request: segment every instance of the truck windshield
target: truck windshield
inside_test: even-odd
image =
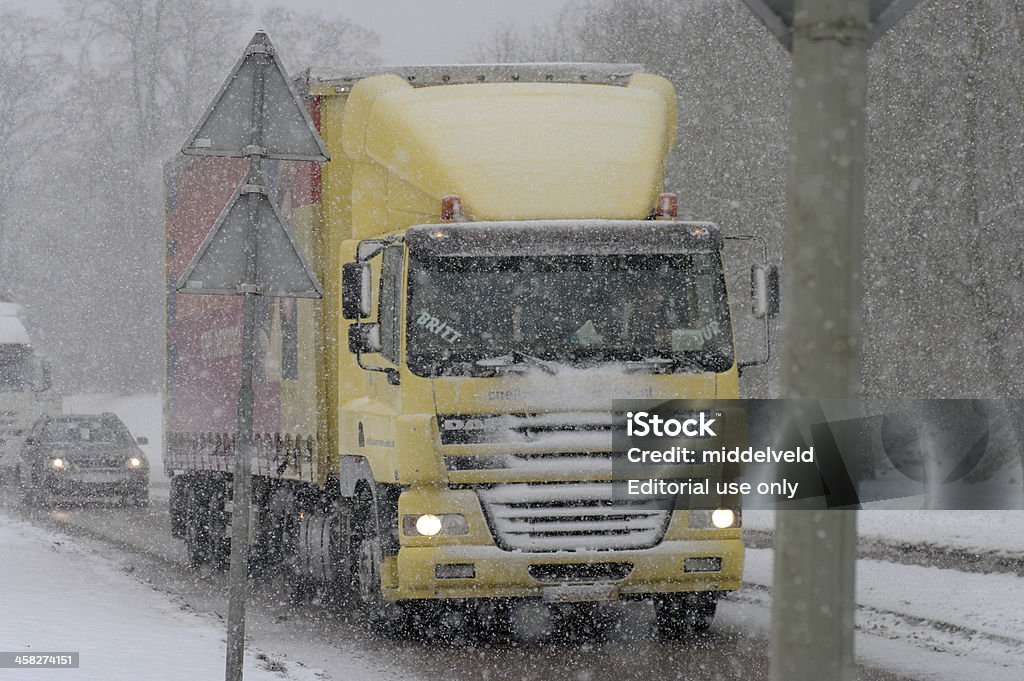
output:
[[[0,392],[21,392],[29,390],[32,378],[31,363],[31,349],[19,344],[0,344]]]
[[[723,371],[733,364],[731,329],[719,254],[712,252],[673,254],[481,257],[477,256],[410,258],[407,357],[412,372],[424,376],[487,376],[508,368],[557,370],[558,364],[579,367],[618,363],[650,371]]]

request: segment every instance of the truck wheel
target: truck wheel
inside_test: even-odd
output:
[[[186,536],[186,527],[188,515],[188,488],[186,476],[178,475],[170,479],[169,498],[169,510],[171,537],[183,540]]]
[[[315,589],[310,583],[308,577],[300,568],[300,529],[299,510],[294,493],[289,488],[281,487],[271,493],[263,517],[266,551],[265,561],[268,571],[272,570],[280,576],[282,589],[291,604],[298,605],[306,601]]]
[[[188,488],[186,496],[185,506],[187,510],[185,514],[184,535],[188,565],[192,569],[198,569],[207,561],[209,550],[208,504],[194,482]]]
[[[654,604],[659,638],[663,640],[683,640],[692,639],[707,631],[713,622],[717,607],[718,594],[714,592],[692,592],[694,593],[664,594],[656,597]]]
[[[356,594],[364,622],[375,632],[388,636],[399,636],[407,630],[408,620],[406,609],[399,603],[385,600],[382,592],[380,567],[382,559],[380,538],[372,515],[363,522],[355,545],[356,551],[355,578]]]
[[[353,543],[354,531],[353,515],[354,505],[350,500],[338,499],[328,509],[327,540],[329,544],[326,551],[328,563],[323,586],[323,600],[328,607],[338,608],[346,606],[351,602],[353,592],[354,572]]]
[[[230,564],[230,527],[228,514],[224,509],[226,493],[221,486],[209,496],[209,545],[210,563],[213,570],[217,572],[223,572],[227,570]]]

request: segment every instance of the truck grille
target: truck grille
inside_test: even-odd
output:
[[[665,534],[671,515],[669,500],[647,498],[631,500],[613,498],[611,482],[586,482],[582,483],[510,483],[477,488],[477,492],[496,543],[505,550],[544,552],[568,550],[625,550],[650,548],[659,543]]]

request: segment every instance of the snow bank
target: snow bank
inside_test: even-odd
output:
[[[985,679],[989,681],[1020,681],[1024,658],[1024,578],[1012,575],[974,574],[933,567],[911,566],[861,559],[857,564],[856,601],[858,606],[856,647],[859,661],[931,681],[961,681],[965,679]],[[763,593],[772,587],[774,554],[770,549],[747,549],[744,582],[762,588],[747,596]]]
[[[871,511],[858,512],[858,533],[860,537],[883,540],[888,543],[930,544],[976,552],[992,552],[1010,555],[1024,555],[1024,511],[1005,511],[881,510]],[[774,530],[774,511],[744,511],[743,518],[745,527],[760,530]]]
[[[140,584],[99,555],[85,552],[68,538],[0,515],[0,592],[3,596],[3,614],[0,618],[0,649],[7,651],[42,652],[80,652],[80,669],[39,669],[22,673],[34,681],[84,679],[109,681],[151,679],[190,681],[223,678],[225,661],[224,626],[188,612],[165,595]],[[246,656],[244,674],[246,681],[312,681],[325,678],[313,670],[250,649]]]

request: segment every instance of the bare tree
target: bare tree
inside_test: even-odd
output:
[[[67,85],[55,93],[39,85],[47,82],[46,74],[33,74],[29,82],[31,92],[56,100],[53,116],[39,124],[49,126],[56,151],[43,171],[32,179],[60,189],[46,195],[20,194],[31,204],[27,248],[45,256],[46,264],[24,273],[25,288],[47,292],[38,309],[60,383],[78,389],[126,390],[160,386],[165,283],[163,268],[164,219],[162,166],[175,153],[239,55],[253,21],[234,0],[70,0],[63,3],[63,33],[59,42],[67,54]],[[276,9],[263,16],[265,27],[290,63],[370,60],[377,37],[340,16]]]
[[[345,17],[337,15],[327,15],[320,11],[298,11],[278,4],[267,9],[261,16],[262,26],[269,34],[277,49],[283,54],[289,73],[297,74],[299,70],[309,67],[337,67],[364,64],[372,64],[380,61],[375,52],[379,48],[380,38],[376,33],[362,27]]]
[[[18,225],[24,221],[15,218],[17,200],[28,190],[31,167],[42,159],[45,151],[53,146],[54,138],[47,124],[53,111],[53,98],[40,85],[44,83],[54,84],[60,81],[59,67],[62,59],[51,50],[46,22],[0,4],[0,288],[14,288],[19,272],[17,257],[12,257],[18,250]]]

